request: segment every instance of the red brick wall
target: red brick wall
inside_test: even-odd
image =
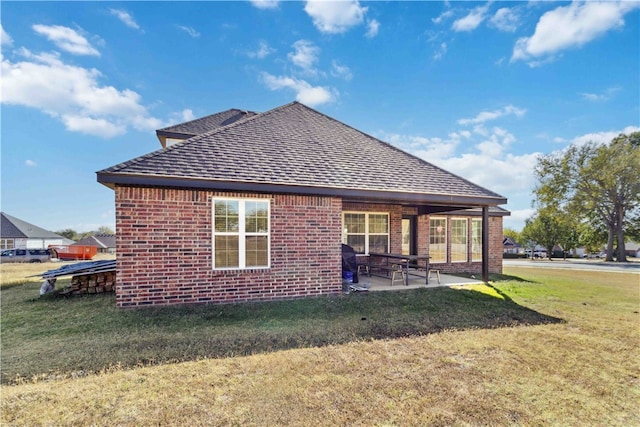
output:
[[[340,249],[342,204],[340,198],[304,196],[235,194],[193,190],[129,187],[117,186],[115,191],[116,205],[117,252],[116,302],[119,307],[184,303],[223,303],[256,300],[275,300],[336,293],[342,290]],[[271,200],[271,267],[267,269],[212,271],[212,201],[213,196],[245,198],[257,197]]]

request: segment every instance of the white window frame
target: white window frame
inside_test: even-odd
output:
[[[468,246],[469,242],[469,224],[467,218],[456,217],[452,217],[451,220],[450,246],[450,255],[451,263],[464,263],[468,262],[469,256],[469,250]],[[454,224],[458,221],[462,221],[465,223],[464,244],[464,260],[455,260],[453,247],[454,243]]]
[[[431,239],[432,235],[431,230],[431,220],[444,220],[444,243],[433,243],[436,244],[444,244],[444,259],[438,259],[430,258],[429,262],[433,264],[440,264],[447,263],[448,258],[448,254],[447,245],[449,237],[448,227],[449,219],[448,217],[440,216],[431,216],[429,219],[429,243],[428,241],[429,249],[429,253],[431,257],[431,244],[432,246]]]
[[[369,236],[387,236],[387,250],[390,251],[390,216],[388,212],[373,212],[351,211],[343,211],[342,214],[342,242],[347,245],[347,237],[348,235],[345,223],[345,214],[352,214],[365,215],[365,231],[364,235],[365,239],[365,254],[370,254],[369,241]],[[387,233],[369,233],[369,215],[383,215],[387,217]],[[352,233],[352,235],[362,235],[360,234],[356,234]]]
[[[482,219],[472,218],[471,223],[472,221],[471,232],[471,262],[478,262],[482,261]],[[474,233],[474,225],[478,224],[480,226],[477,228],[479,231],[478,241],[477,246],[474,241],[475,237]],[[479,251],[473,250],[479,247]]]
[[[212,269],[218,271],[256,269],[266,269],[270,268],[271,256],[271,204],[269,199],[249,198],[214,197],[211,204],[212,214],[211,220],[212,226]],[[238,236],[239,243],[238,244],[238,266],[230,267],[216,267],[215,256],[215,236]],[[216,232],[215,227],[215,205],[216,201],[234,201],[238,202],[238,232]],[[262,202],[267,204],[267,232],[246,232],[246,213],[245,204],[248,202]],[[252,236],[267,236],[267,266],[246,266],[246,238]]]

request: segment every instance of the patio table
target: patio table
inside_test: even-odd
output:
[[[405,272],[404,278],[406,287],[408,284],[409,269],[410,265],[411,264],[418,266],[421,261],[424,261],[425,265],[425,284],[428,284],[429,277],[429,255],[406,255],[402,254],[380,253],[369,253],[369,257],[377,257],[394,260],[397,260]]]

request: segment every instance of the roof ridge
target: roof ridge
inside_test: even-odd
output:
[[[208,118],[226,113],[232,111],[246,114],[251,113],[258,114],[255,112],[250,110],[246,110],[235,108],[232,108],[215,113],[210,114],[205,116],[182,122],[167,126],[156,130],[156,132],[161,132],[174,127],[186,125],[203,120]]]
[[[212,135],[227,130],[227,129],[247,123],[274,111],[290,105],[296,102],[295,100],[294,102],[280,106],[266,112],[260,112],[248,117],[244,120],[239,120],[224,126],[222,126],[201,134],[197,134],[184,140],[163,148],[150,152],[100,171],[97,172],[116,172],[121,169],[155,157],[157,156],[182,147],[189,143],[197,142],[204,137]],[[249,110],[240,110],[244,112]],[[226,110],[224,111],[229,111],[234,109]]]

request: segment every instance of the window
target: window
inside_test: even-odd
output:
[[[389,216],[385,213],[355,213],[345,212],[343,215],[343,242],[353,248],[356,253],[387,253],[389,248]]]
[[[453,218],[451,226],[451,262],[467,262],[467,219]]]
[[[14,239],[0,239],[0,249],[10,249],[14,247]]]
[[[482,219],[472,219],[472,261],[482,261]]]
[[[446,262],[446,248],[447,226],[446,218],[430,218],[429,245],[429,254],[431,263],[442,263]]]
[[[268,268],[270,264],[270,204],[268,200],[258,199],[213,199],[213,269],[222,269]]]

